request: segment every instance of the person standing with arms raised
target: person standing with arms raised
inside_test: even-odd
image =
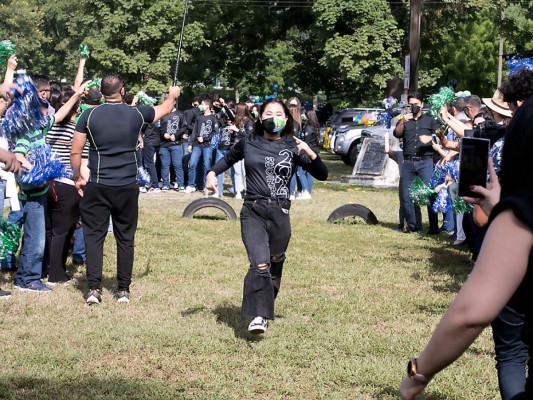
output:
[[[116,73],[110,73],[102,79],[101,92],[107,102],[83,113],[77,123],[72,145],[71,159],[76,187],[83,190],[83,198],[80,204],[80,208],[86,245],[87,258],[86,263],[89,292],[86,300],[88,304],[97,304],[101,302],[101,288],[103,261],[103,246],[111,215],[114,228],[113,232],[117,243],[117,274],[118,288],[116,296],[118,302],[129,303],[130,289],[134,255],[134,238],[137,226],[139,189],[137,181],[138,163],[136,156],[137,141],[142,128],[146,124],[153,123],[171,112],[180,93],[180,87],[170,87],[168,97],[160,106],[130,106],[124,103],[125,85],[120,75]],[[80,175],[81,153],[88,139],[90,143],[89,158],[90,177],[87,183]]]

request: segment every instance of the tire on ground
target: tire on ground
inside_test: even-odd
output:
[[[371,210],[366,207],[359,204],[346,204],[336,209],[332,212],[328,218],[328,222],[335,222],[343,219],[347,217],[359,217],[363,219],[368,224],[374,225],[379,223],[375,214]]]
[[[216,198],[202,198],[193,201],[187,206],[183,212],[182,216],[185,218],[193,218],[194,214],[199,210],[205,208],[214,208],[219,210],[223,212],[229,220],[236,220],[237,216],[233,208],[227,203],[220,199]]]

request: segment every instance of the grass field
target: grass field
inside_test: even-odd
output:
[[[75,272],[80,285],[57,287],[51,294],[14,293],[10,299],[0,302],[0,399],[395,399],[408,359],[421,351],[438,321],[469,273],[468,254],[449,245],[449,238],[397,233],[394,229],[397,222],[397,193],[392,190],[375,190],[337,184],[316,183],[312,201],[295,201],[291,210],[293,237],[288,249],[282,286],[276,305],[276,316],[264,338],[251,337],[240,317],[242,281],[249,265],[240,236],[239,223],[222,220],[211,212],[193,220],[180,218],[185,206],[200,194],[159,193],[141,195],[131,304],[116,304],[111,296],[115,285],[115,242],[109,234],[105,254],[104,302],[88,308],[83,301],[87,287],[82,267]],[[460,360],[436,377],[426,391],[424,399],[498,399],[490,329],[486,331]],[[376,226],[357,223],[327,224],[326,219],[336,207],[349,203],[360,203],[372,209],[381,223]],[[335,158],[326,157],[334,180],[352,171]],[[11,275],[0,276],[0,287],[11,290]],[[227,197],[226,201],[239,211],[241,202]]]

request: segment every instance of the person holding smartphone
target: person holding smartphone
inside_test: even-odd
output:
[[[528,377],[522,390],[514,395],[513,399],[533,399],[533,382],[531,374],[533,367],[532,347],[533,331],[530,326],[533,309],[533,263],[530,258],[533,247],[533,177],[530,173],[529,151],[533,146],[533,98],[529,98],[516,112],[507,128],[506,139],[503,152],[500,176],[501,180],[501,193],[499,203],[491,209],[495,199],[489,195],[490,202],[476,200],[490,215],[488,228],[479,257],[471,274],[440,322],[423,352],[408,363],[407,377],[400,384],[400,397],[404,400],[415,400],[436,374],[452,363],[464,353],[487,325],[494,321],[503,309],[511,304],[513,308],[524,315],[525,325],[521,336],[529,348]],[[488,189],[476,187],[470,189],[484,195],[492,192],[490,185]],[[499,186],[493,168],[491,174],[491,185]]]
[[[419,176],[425,184],[430,184],[434,169],[433,158],[435,152],[433,148],[432,135],[436,132],[439,127],[438,121],[427,115],[424,115],[422,111],[423,106],[422,95],[417,92],[408,95],[408,101],[411,112],[404,114],[397,124],[393,132],[394,136],[403,140],[404,145],[403,150],[404,160],[401,166],[402,170],[402,183],[400,189],[404,205],[405,218],[407,222],[407,232],[415,232],[420,230],[417,226],[414,205],[409,193],[409,189],[413,182],[415,176]],[[429,205],[428,210],[429,227],[428,234],[439,234],[438,218]],[[433,198],[430,204],[433,204]]]

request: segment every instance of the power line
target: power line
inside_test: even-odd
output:
[[[211,4],[238,5],[246,5],[256,7],[285,8],[289,7],[302,8],[312,8],[317,0],[280,0],[276,1],[258,0],[192,0],[191,3],[201,5]],[[430,5],[451,6],[464,5],[464,1],[460,0],[453,2],[446,2],[433,0],[422,1],[422,4]],[[508,5],[516,4],[531,3],[533,2],[533,0],[509,0]],[[397,0],[387,1],[388,4],[395,5],[409,5],[408,1]]]

